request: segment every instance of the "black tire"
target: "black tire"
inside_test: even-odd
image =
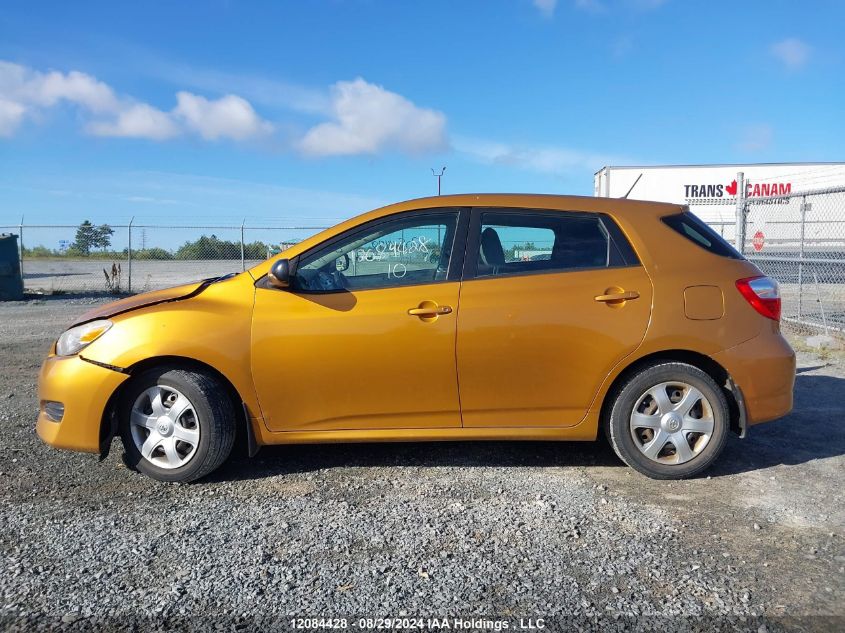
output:
[[[695,476],[711,466],[721,453],[726,443],[730,425],[730,417],[728,403],[723,391],[708,374],[696,367],[678,362],[662,362],[643,368],[629,378],[616,393],[604,423],[605,431],[612,447],[621,460],[637,471],[653,479],[682,479]],[[631,428],[631,417],[634,407],[646,391],[659,384],[674,381],[684,382],[699,390],[712,408],[713,429],[710,439],[699,453],[684,463],[672,464],[659,463],[646,456],[635,443]]]
[[[232,451],[236,432],[236,412],[228,391],[215,376],[195,370],[188,370],[171,367],[162,367],[148,370],[134,378],[123,391],[119,405],[119,416],[120,432],[125,451],[125,461],[128,466],[156,480],[171,482],[190,482],[204,477],[222,465]],[[142,455],[133,438],[130,426],[130,414],[136,399],[148,389],[155,386],[170,387],[182,393],[190,402],[196,415],[191,421],[199,428],[199,440],[189,460],[182,466],[174,468],[163,468],[156,465]]]

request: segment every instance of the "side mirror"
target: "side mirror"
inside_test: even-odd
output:
[[[272,266],[268,274],[268,280],[271,286],[280,289],[286,289],[290,287],[291,280],[290,269],[290,261],[287,259],[278,259]]]

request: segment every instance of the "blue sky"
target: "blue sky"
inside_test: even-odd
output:
[[[8,2],[0,14],[0,224],[31,223],[126,222],[194,224],[327,224],[382,204],[433,193],[437,186],[429,168],[447,166],[443,192],[508,191],[592,194],[592,174],[605,164],[810,161],[842,161],[845,136],[845,49],[841,35],[845,4],[838,0],[817,1],[545,0],[233,2]]]

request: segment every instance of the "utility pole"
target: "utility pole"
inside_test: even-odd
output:
[[[737,190],[736,194],[735,235],[735,248],[740,254],[744,253],[745,240],[746,236],[746,221],[747,217],[746,202],[746,184],[743,172],[738,172],[736,178]]]
[[[435,170],[431,167],[432,175],[437,178],[437,195],[440,196],[441,194],[441,181],[444,173],[445,173],[446,168],[444,165],[438,174]]]
[[[244,236],[244,232],[245,218],[244,218],[241,225],[240,234],[240,252],[242,268],[242,271],[245,271],[245,253]]]
[[[132,289],[132,227],[134,220],[134,216],[132,216],[129,223],[128,228],[128,246],[127,250],[128,266],[128,291],[131,295]]]
[[[19,270],[22,286],[23,288],[24,280],[24,272],[23,268],[24,256],[23,230],[24,226],[24,214],[21,217],[19,228],[19,238],[18,242],[19,252]]]

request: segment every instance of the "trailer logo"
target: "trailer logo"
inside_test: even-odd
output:
[[[685,198],[689,201],[700,202],[704,199],[718,199],[730,196],[736,196],[738,192],[738,184],[735,179],[729,184],[685,184]],[[749,181],[745,186],[745,198],[760,198],[785,197],[791,195],[792,187],[791,182],[759,183],[753,183]]]

